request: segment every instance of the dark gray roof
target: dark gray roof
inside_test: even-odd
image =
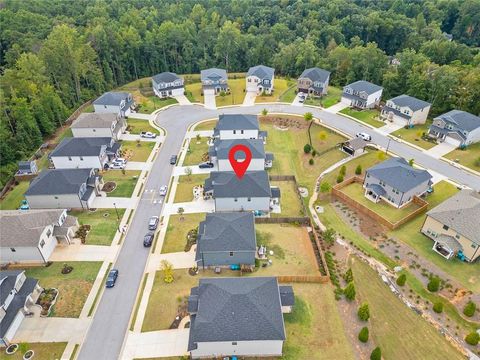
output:
[[[133,98],[130,93],[126,92],[106,92],[94,101],[93,102],[94,105],[102,105],[119,106],[122,100],[124,100],[126,105],[125,104],[124,108],[128,108],[132,103],[133,105]]]
[[[456,131],[455,129],[451,130],[444,128],[439,127],[433,124],[429,127],[429,132],[434,131],[437,133],[447,135],[454,138],[462,141],[466,140],[466,135],[464,135],[462,131],[458,129]]]
[[[102,137],[72,137],[63,139],[61,143],[50,153],[49,157],[83,156],[99,156],[103,147],[109,148],[112,142],[112,138]]]
[[[427,102],[408,95],[403,94],[405,95],[400,95],[389,100],[390,101],[391,101],[396,105],[402,107],[407,107],[414,111],[420,110],[426,107],[431,106],[431,104]]]
[[[217,81],[222,80],[220,79],[227,80],[228,79],[226,70],[224,69],[215,68],[211,68],[209,69],[201,70],[201,80],[203,81],[209,79],[207,80]]]
[[[403,192],[407,192],[415,187],[432,178],[432,176],[427,170],[416,169],[410,165],[405,159],[393,157],[378,164],[372,167],[367,170],[368,174]]]
[[[251,197],[271,197],[271,192],[268,175],[266,171],[247,171],[244,176],[240,179],[236,176],[234,172],[222,172],[212,171],[209,178],[205,180],[205,190],[208,191],[213,188],[213,196],[216,198]]]
[[[367,188],[375,193],[379,196],[384,196],[386,193],[385,189],[381,186],[377,184],[369,184],[367,187]]]
[[[280,198],[281,196],[281,191],[279,187],[271,187],[271,194],[272,198]]]
[[[162,83],[170,83],[175,81],[181,79],[177,74],[170,72],[162,72],[162,73],[155,75],[152,78],[157,84]]]
[[[378,91],[383,89],[383,87],[377,85],[369,82],[368,81],[360,80],[345,86],[350,88],[354,91],[359,91],[357,92],[363,91],[367,93],[368,94],[372,94]]]
[[[247,76],[252,76],[252,75],[257,77],[260,79],[267,79],[271,80],[273,79],[275,70],[273,68],[262,65],[256,65],[258,66],[250,67],[248,71]]]
[[[274,159],[274,154],[272,153],[265,153],[265,160],[269,161],[273,161]]]
[[[32,166],[36,165],[35,164],[35,161],[19,161],[18,164],[18,168],[21,170],[31,170]]]
[[[367,144],[367,142],[360,137],[356,137],[345,142],[344,145],[345,145],[354,150],[363,149]]]
[[[82,113],[73,123],[70,128],[106,128],[111,129],[113,123],[118,122],[118,115],[114,113]]]
[[[16,282],[16,279],[19,274],[23,272],[23,270],[8,270],[6,271],[0,271],[0,306],[3,305],[10,292],[14,287]]]
[[[225,140],[215,139],[213,146],[209,150],[209,154],[215,156],[219,159],[228,159],[230,150],[233,146],[240,145],[246,146],[250,149],[253,159],[265,159],[265,155],[264,146],[263,140],[259,139],[239,139]],[[238,151],[235,154],[235,160],[241,160],[245,159],[245,153]]]
[[[236,341],[282,340],[286,338],[278,283],[276,277],[250,277],[248,278],[206,278],[200,279],[198,288],[194,288],[195,294],[198,294],[197,308],[192,317],[189,339],[189,351],[195,348],[197,343],[207,342]]]
[[[307,78],[314,82],[321,82],[323,83],[327,81],[330,75],[330,72],[323,69],[317,68],[319,67],[315,67],[313,68],[305,69],[302,73],[300,77],[301,78]]]
[[[480,127],[480,117],[464,111],[458,110],[452,110],[435,118],[435,120],[440,119],[453,124],[460,130],[464,130],[469,132],[476,129]]]
[[[232,114],[223,114],[219,116],[219,120],[216,125],[215,130],[221,131],[222,130],[259,130],[259,123],[257,115]]]
[[[279,286],[281,301],[282,306],[293,306],[295,301],[294,293],[293,288],[292,286]]]
[[[81,185],[87,182],[93,169],[48,169],[43,171],[34,179],[33,179],[25,195],[45,195],[68,194],[78,194]]]

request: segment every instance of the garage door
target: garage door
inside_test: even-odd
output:
[[[15,335],[15,334],[18,329],[24,318],[24,314],[20,311],[19,311],[14,319],[10,325],[10,326],[4,336],[4,338],[11,342],[11,341]]]
[[[460,140],[458,140],[452,137],[448,136],[445,138],[445,142],[447,143],[455,146],[458,147],[460,146]]]
[[[207,88],[209,89],[204,89],[204,95],[213,95],[215,94],[215,90],[212,88]]]

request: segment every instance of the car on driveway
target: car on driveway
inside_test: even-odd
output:
[[[364,132],[361,132],[356,134],[356,137],[359,137],[366,141],[371,141],[371,136],[368,134]]]
[[[144,236],[143,245],[145,247],[151,247],[151,246],[153,242],[154,237],[154,233],[153,232],[149,232]]]
[[[161,196],[166,196],[168,188],[167,185],[163,185],[165,186],[160,187],[159,194]]]
[[[126,165],[127,164],[121,163],[113,163],[109,164],[106,164],[106,168],[109,169],[125,169]]]
[[[147,131],[142,131],[140,134],[141,137],[144,138],[156,138],[157,135],[154,133]]]
[[[106,282],[106,286],[107,288],[111,288],[114,287],[115,284],[119,274],[119,271],[116,269],[111,269],[108,275]]]
[[[170,164],[172,165],[176,165],[177,159],[177,155],[172,155],[170,159]]]
[[[156,230],[157,227],[159,222],[159,217],[157,216],[152,216],[149,221],[148,228],[150,230]]]
[[[215,165],[211,162],[204,162],[200,164],[199,163],[199,168],[202,169],[209,168],[213,168],[214,166]]]

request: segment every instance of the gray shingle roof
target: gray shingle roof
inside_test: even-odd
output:
[[[162,73],[155,75],[151,78],[158,84],[163,83],[170,83],[175,81],[181,79],[178,75],[172,72],[162,72]]]
[[[217,81],[221,79],[226,80],[228,79],[227,73],[225,69],[214,68],[210,68],[210,69],[201,70],[201,81],[208,80]]]
[[[314,82],[318,81],[323,83],[326,82],[330,75],[330,72],[326,70],[318,68],[319,67],[315,67],[313,68],[305,69],[302,73],[300,77],[301,78],[307,78]]]
[[[453,124],[458,128],[462,130],[471,131],[480,127],[480,117],[461,110],[452,110],[435,118],[435,120],[440,119]]]
[[[244,176],[240,179],[236,176],[234,172],[222,172],[212,171],[209,178],[205,180],[205,190],[208,191],[213,188],[213,196],[216,198],[251,197],[271,197],[271,192],[268,175],[266,171],[247,171]]]
[[[408,95],[403,94],[405,95],[400,95],[389,100],[390,101],[391,101],[396,105],[402,107],[409,107],[412,111],[416,111],[432,105],[431,104],[427,102]]]
[[[275,70],[273,68],[262,65],[256,65],[258,66],[250,67],[248,71],[247,76],[255,76],[262,80],[265,79],[271,80],[273,79]]]
[[[431,210],[427,212],[427,215],[443,224],[448,226],[473,242],[480,245],[480,193],[476,192],[473,190],[463,190],[443,202]]]
[[[118,115],[114,113],[82,113],[73,123],[70,128],[106,128],[111,129],[113,123],[118,122]]]
[[[426,181],[432,178],[432,177],[428,171],[414,168],[403,158],[396,158],[394,157],[380,163],[372,167],[367,170],[368,174],[403,192],[406,192]]]
[[[363,139],[360,137],[356,137],[345,142],[345,145],[355,150],[366,148],[364,147],[367,146],[367,142]]]
[[[215,139],[213,146],[209,150],[209,154],[217,157],[217,159],[228,159],[230,150],[234,146],[239,145],[243,145],[247,146],[250,150],[252,154],[252,159],[265,159],[265,155],[264,146],[263,140],[259,139],[239,139],[225,140]],[[239,151],[235,153],[235,160],[245,159],[245,154]]]
[[[370,95],[378,91],[383,89],[383,87],[377,85],[369,82],[368,81],[360,80],[345,86],[350,88],[354,91],[363,91]]]
[[[197,301],[198,306],[191,319],[189,346],[189,351],[196,347],[196,343],[207,342],[234,341],[285,340],[286,337],[278,283],[275,277],[251,277],[249,278],[206,278],[200,279],[198,288],[192,289],[193,294],[198,296]]]
[[[279,289],[280,290],[281,302],[282,306],[293,306],[295,301],[293,287],[291,286],[280,286]]]
[[[43,171],[34,179],[33,179],[25,195],[45,195],[68,194],[78,194],[81,185],[87,182],[90,175],[93,171],[93,169],[48,169]]]
[[[94,105],[102,105],[119,106],[122,100],[124,100],[126,104],[127,105],[123,108],[127,108],[133,103],[133,99],[130,93],[126,92],[106,92],[94,101],[93,102]],[[128,101],[129,97],[132,100]]]
[[[0,306],[3,305],[10,292],[14,287],[16,282],[16,279],[19,274],[23,272],[23,270],[8,270],[6,271],[0,271]]]
[[[112,138],[96,137],[74,137],[63,139],[61,143],[50,153],[49,157],[83,156],[96,156],[100,155],[102,147],[105,147],[106,149],[111,147],[112,142]]]
[[[259,130],[259,123],[257,115],[232,114],[223,114],[219,116],[219,120],[216,125],[215,130],[221,131],[222,130]]]

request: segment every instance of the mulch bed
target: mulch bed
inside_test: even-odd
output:
[[[116,183],[112,181],[108,181],[110,182],[106,182],[101,190],[107,193],[109,193],[116,189]]]

